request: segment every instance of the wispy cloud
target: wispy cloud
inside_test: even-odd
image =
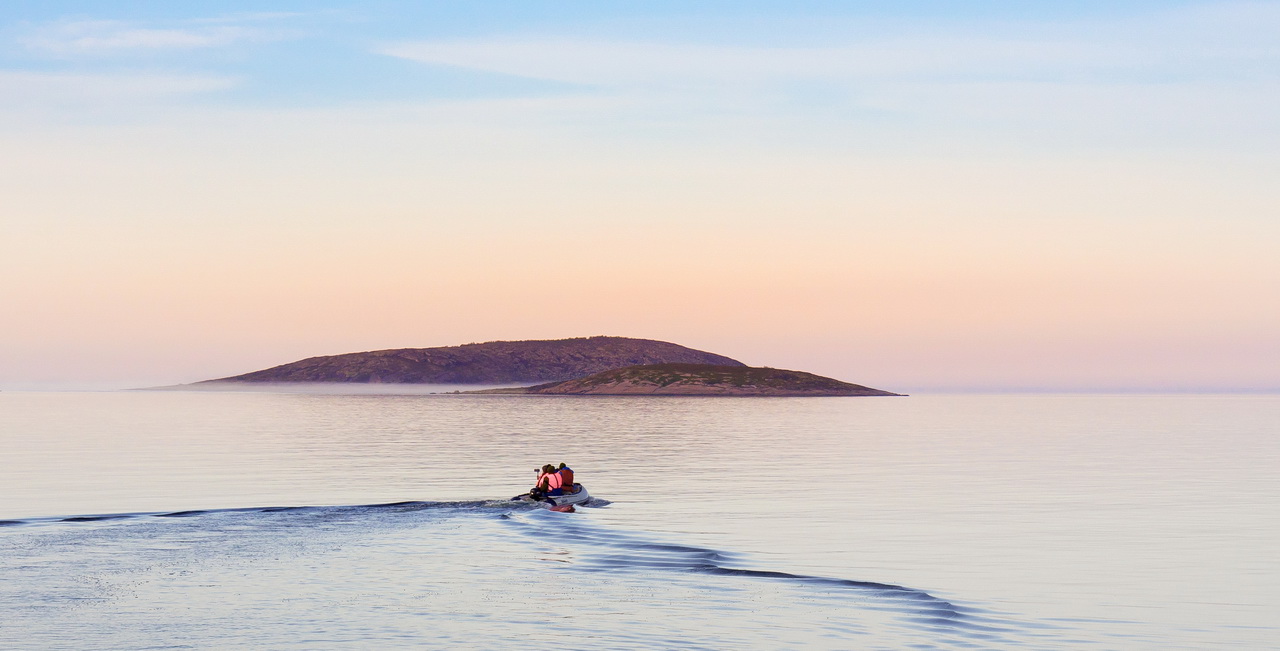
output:
[[[1272,107],[1280,96],[1280,8],[1246,2],[1147,13],[1124,20],[1079,18],[1073,21],[1013,21],[941,26],[896,25],[871,35],[865,29],[815,47],[793,38],[791,45],[726,44],[611,38],[607,35],[551,34],[401,42],[384,45],[380,53],[423,63],[569,83],[630,102],[626,110],[650,123],[702,125],[713,129],[738,117],[770,126],[755,133],[772,133],[791,124],[787,137],[796,140],[805,132],[850,135],[859,144],[900,127],[899,140],[921,137],[989,140],[1114,143],[1139,141],[1173,143],[1229,138],[1234,143],[1274,138]]]
[[[105,55],[222,47],[241,42],[275,40],[289,36],[285,32],[241,24],[230,24],[226,21],[196,23],[162,28],[115,20],[67,20],[41,26],[18,39],[19,43],[33,51],[48,55],[67,57],[87,55]]]
[[[1233,63],[1276,62],[1280,57],[1280,7],[1256,3],[1226,3],[1146,14],[1126,21],[1081,19],[1062,22],[1009,22],[926,27],[909,24],[887,25],[879,35],[852,29],[842,42],[829,42],[824,47],[731,45],[575,34],[551,34],[401,42],[385,45],[383,54],[426,63],[603,87],[680,85],[685,82],[733,84],[793,79],[872,80],[968,79],[1029,81],[1124,76],[1127,81],[1213,74]]]
[[[1103,65],[1121,59],[1132,61],[1136,53],[1129,46],[1106,44],[1081,44],[1008,40],[1000,41],[956,38],[920,40],[898,39],[839,47],[815,48],[783,48],[737,47],[659,43],[550,39],[481,40],[399,43],[382,49],[384,54],[431,64],[448,65],[550,80],[594,85],[675,84],[685,81],[734,83],[792,79],[830,78],[835,79],[877,78],[924,74],[937,75],[983,72],[1024,73],[1053,66]]]
[[[220,91],[236,86],[237,80],[228,76],[125,73],[49,73],[18,71],[0,71],[0,100],[7,106],[59,104],[64,103],[133,101]]]

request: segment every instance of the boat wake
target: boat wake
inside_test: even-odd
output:
[[[761,646],[847,646],[850,639],[880,640],[874,644],[899,647],[924,640],[938,648],[1049,647],[1045,622],[1031,626],[989,609],[957,602],[911,586],[753,568],[749,558],[719,549],[673,542],[599,523],[596,518],[550,512],[534,504],[499,499],[449,502],[415,501],[343,506],[277,506],[8,519],[0,522],[0,607],[38,645],[73,648],[83,641],[125,647],[146,642],[157,618],[203,627],[198,637],[206,646],[283,645],[297,617],[319,621],[338,613],[352,623],[352,642],[377,642],[357,635],[375,624],[389,630],[415,630],[414,639],[444,645],[461,644],[477,636],[499,646],[524,640],[547,616],[546,585],[574,586],[570,611],[583,617],[555,625],[615,648]],[[285,638],[264,640],[267,629]],[[587,508],[609,504],[595,498]]]
[[[958,633],[969,639],[995,643],[1008,634],[1021,635],[1023,626],[989,609],[959,605],[923,590],[895,584],[818,576],[770,570],[733,567],[745,560],[735,554],[711,548],[655,541],[643,535],[599,527],[590,522],[567,519],[506,517],[505,522],[536,541],[553,540],[560,544],[567,541],[588,552],[576,562],[583,570],[591,572],[671,572],[689,575],[705,575],[777,581],[799,588],[816,588],[836,595],[857,595],[862,608],[893,613],[915,625]]]
[[[448,510],[486,512],[531,510],[541,507],[537,503],[515,500],[472,500],[468,501],[403,501],[362,505],[244,507],[174,511],[133,512],[87,515],[32,517],[28,518],[0,520],[0,527],[18,527],[48,525],[67,523],[85,523],[152,518],[181,518],[225,514],[279,513],[288,512],[307,514],[355,515],[366,512]],[[599,508],[612,504],[609,500],[593,497],[577,506],[589,508]]]

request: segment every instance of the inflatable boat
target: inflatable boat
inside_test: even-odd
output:
[[[590,496],[586,488],[580,484],[574,483],[572,492],[565,491],[562,495],[536,495],[528,493],[517,496],[513,499],[522,501],[535,502],[542,504],[554,510],[558,510],[564,507],[569,507],[582,504],[590,500]]]

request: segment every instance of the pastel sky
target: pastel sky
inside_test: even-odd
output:
[[[986,390],[1278,390],[1280,382],[1280,2],[752,2],[587,2],[83,2],[6,0],[0,7],[0,388],[117,387],[186,382],[244,372],[314,355],[483,341],[611,334],[668,340],[762,365],[806,370],[895,391]]]

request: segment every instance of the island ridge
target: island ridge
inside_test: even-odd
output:
[[[666,363],[684,363],[746,366],[742,362],[723,356],[662,341],[610,336],[594,336],[554,340],[498,341],[444,347],[383,350],[314,357],[250,373],[196,383],[201,386],[216,383],[372,383],[395,384],[501,384],[548,382],[573,379],[612,369],[636,365]]]
[[[601,372],[587,377],[526,387],[473,391],[467,393],[545,395],[635,395],[698,396],[894,396],[901,395],[799,371],[758,367],[671,363],[667,364],[641,365]]]

